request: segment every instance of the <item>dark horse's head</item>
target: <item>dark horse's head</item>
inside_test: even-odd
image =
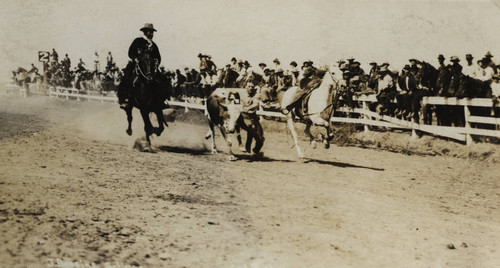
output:
[[[139,59],[135,69],[135,75],[133,89],[131,92],[136,107],[144,108],[153,110],[156,106],[160,105],[159,101],[161,92],[158,78],[155,74],[155,64],[153,59],[149,53],[143,53]]]
[[[153,82],[153,73],[155,68],[154,63],[154,61],[151,56],[150,53],[144,53],[139,59],[139,61],[137,65],[137,74],[139,77],[139,79],[141,79],[148,83],[149,83]]]

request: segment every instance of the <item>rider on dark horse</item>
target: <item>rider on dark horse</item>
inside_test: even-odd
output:
[[[124,71],[123,79],[118,89],[118,97],[120,108],[125,109],[125,110],[131,106],[130,99],[131,91],[133,88],[137,79],[137,74],[134,73],[135,69],[141,58],[148,54],[154,63],[154,68],[152,71],[154,80],[158,81],[160,74],[158,68],[161,62],[161,58],[159,50],[156,44],[152,40],[156,30],[151,23],[147,23],[140,29],[144,34],[144,36],[136,38],[129,47],[128,55],[131,60],[127,65]],[[169,106],[164,105],[163,110]]]

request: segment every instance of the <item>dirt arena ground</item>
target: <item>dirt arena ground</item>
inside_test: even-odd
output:
[[[89,265],[108,267],[140,266],[147,267],[500,267],[500,179],[498,163],[437,156],[408,155],[380,150],[333,146],[329,149],[310,149],[304,140],[301,144],[308,159],[299,162],[289,136],[285,133],[266,133],[265,158],[257,161],[242,153],[237,162],[228,162],[225,145],[219,135],[217,143],[222,153],[213,156],[208,152],[209,144],[203,137],[209,127],[201,123],[174,122],[161,137],[152,139],[158,153],[143,153],[132,149],[135,139],[143,135],[142,118],[135,112],[133,137],[126,136],[126,115],[114,104],[69,101],[37,96],[26,99],[15,96],[0,96],[0,267],[83,267]]]

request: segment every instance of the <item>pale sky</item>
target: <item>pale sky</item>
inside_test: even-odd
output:
[[[68,52],[73,67],[81,57],[89,68],[94,58],[94,52],[98,51],[103,62],[108,51],[112,52],[119,66],[124,67],[128,59],[127,50],[132,40],[141,35],[139,29],[147,22],[153,23],[157,31],[153,40],[158,44],[162,57],[162,64],[168,69],[188,67],[198,67],[198,53],[211,54],[217,66],[223,66],[233,57],[249,61],[255,66],[260,62],[266,62],[269,66],[277,56],[287,67],[291,59],[300,62],[310,59],[319,64],[332,64],[342,57],[353,56],[360,61],[367,71],[369,61],[390,62],[392,68],[400,69],[412,56],[436,64],[438,54],[444,54],[446,58],[455,55],[464,60],[465,53],[471,53],[477,59],[489,51],[496,56],[492,59],[500,63],[500,1],[394,1],[276,0],[210,0],[118,1],[88,0],[80,1],[58,0],[3,0],[0,12],[0,82],[10,77],[10,71],[20,66],[29,69],[32,62],[41,69],[37,56],[37,51],[51,51],[54,47],[61,58]]]

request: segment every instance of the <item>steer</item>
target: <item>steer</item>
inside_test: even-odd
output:
[[[232,144],[231,137],[237,127],[237,122],[240,117],[242,108],[241,104],[237,103],[236,99],[231,97],[231,95],[227,96],[227,92],[225,89],[219,88],[212,93],[206,100],[206,107],[208,115],[210,130],[204,138],[208,139],[212,136],[212,153],[216,154],[217,152],[215,141],[214,125],[218,126],[228,146],[231,161],[236,160],[231,148]]]

